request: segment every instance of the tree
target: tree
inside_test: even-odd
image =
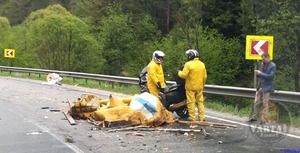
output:
[[[5,17],[1,17],[0,15],[0,46],[3,47],[5,47],[1,45],[4,45],[4,41],[8,40],[6,39],[9,35],[9,31],[11,30],[11,27],[9,22],[7,18]]]
[[[139,72],[140,70],[135,68],[137,67],[135,63],[141,60],[143,53],[143,43],[147,41],[151,41],[152,37],[156,34],[156,27],[152,20],[150,16],[144,14],[139,17],[140,20],[133,20],[131,14],[124,14],[121,9],[119,5],[112,5],[108,13],[108,16],[103,18],[101,21],[100,31],[99,35],[100,43],[103,44],[103,55],[106,60],[105,67],[106,67],[105,72],[106,74],[119,75],[128,75],[128,72],[134,71]]]
[[[73,70],[85,72],[101,72],[103,61],[100,50],[100,46],[96,45],[93,45],[93,43],[97,44],[92,36],[89,32],[89,27],[83,22],[79,19],[70,14],[67,10],[59,5],[51,5],[45,9],[34,12],[26,19],[25,25],[28,26],[29,30],[28,36],[32,50],[34,50],[36,54],[37,60],[41,67],[49,69],[66,70]],[[90,68],[86,67],[86,65],[92,65],[89,62],[92,62],[93,67],[97,63],[99,68],[96,70],[92,67]],[[98,57],[93,61],[85,59],[92,57]]]
[[[1,17],[0,15],[0,51],[4,51],[4,49],[13,47],[9,40],[11,40],[10,38],[10,34],[11,28],[10,24],[7,18],[5,17]],[[2,58],[1,57],[2,60],[1,64],[5,63],[3,61],[6,61],[2,55]]]
[[[245,12],[245,16],[250,16],[249,18],[252,26],[256,30],[254,30],[257,35],[270,35],[274,36],[274,60],[278,67],[278,71],[275,80],[277,89],[287,90],[291,90],[300,91],[299,77],[300,69],[300,44],[300,27],[299,29],[300,21],[300,1],[290,0],[283,1],[277,0],[268,0],[263,3],[256,0],[249,1],[244,1],[245,4],[250,4],[245,8],[252,8],[253,12],[249,11]],[[289,81],[293,79],[293,82]]]
[[[196,40],[195,37],[198,37],[199,50],[200,54],[200,60],[204,62],[206,65],[208,76],[207,84],[228,85],[233,85],[237,84],[236,78],[238,77],[241,71],[242,54],[241,49],[242,48],[237,39],[227,39],[215,30],[211,30],[207,28],[203,28],[198,24],[199,37],[195,35],[194,29],[190,28],[188,32],[192,40]],[[178,27],[178,29],[174,29],[167,37],[163,39],[161,46],[162,50],[166,53],[166,55],[163,66],[166,73],[170,75],[172,79],[174,74],[187,60],[185,54],[184,54],[186,50],[190,49],[188,40],[184,36],[185,31],[181,28]]]

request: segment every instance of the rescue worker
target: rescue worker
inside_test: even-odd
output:
[[[194,49],[190,49],[185,52],[186,57],[187,55],[188,62],[186,62],[182,71],[178,71],[177,75],[181,78],[186,80],[185,86],[186,92],[187,102],[187,106],[189,114],[189,120],[193,122],[194,121],[196,121],[196,117],[195,108],[196,106],[198,109],[198,117],[200,121],[205,121],[204,104],[203,90],[207,79],[207,74],[205,66],[205,64],[199,60],[199,52]],[[192,124],[191,127],[196,127],[198,126]]]
[[[159,91],[164,91],[166,85],[165,84],[163,69],[162,67],[163,59],[165,55],[162,51],[161,51],[158,50],[153,53],[151,62],[148,64],[147,69],[148,77],[147,86],[151,95],[157,96],[159,95]]]

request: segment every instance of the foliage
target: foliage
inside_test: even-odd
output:
[[[9,32],[11,29],[10,23],[9,22],[7,18],[5,17],[1,17],[0,15],[0,49],[2,50],[7,47],[6,43],[8,43],[7,39],[9,36]]]
[[[200,54],[200,59],[205,63],[208,75],[208,84],[228,85],[232,85],[236,84],[235,78],[240,72],[240,64],[242,61],[242,54],[240,51],[242,47],[238,44],[236,39],[227,39],[220,35],[214,30],[204,29],[200,27],[202,26],[197,26],[199,33],[199,38],[196,40],[195,29],[190,27],[189,32],[190,40],[194,40],[192,44],[200,44],[200,49],[198,50]],[[184,36],[184,30],[181,28],[177,29],[174,29],[174,32],[171,32],[164,40],[162,49],[165,51],[166,55],[165,61],[163,65],[170,69],[166,69],[167,74],[173,75],[186,61],[186,58],[184,54],[186,50],[190,49],[189,45]]]
[[[256,16],[255,24],[257,33],[263,35],[270,35],[274,36],[275,40],[274,45],[274,61],[276,62],[278,69],[277,74],[280,76],[276,78],[280,79],[282,80],[276,80],[277,86],[280,89],[287,89],[287,82],[293,81],[294,85],[294,89],[288,89],[291,90],[300,91],[300,85],[299,81],[300,67],[300,29],[299,27],[300,23],[300,1],[289,1],[289,0],[284,3],[281,1],[273,0],[269,0],[265,3],[269,5],[259,3],[255,1],[253,5],[255,12],[253,19]],[[283,74],[288,77],[283,80]]]
[[[80,19],[73,16],[62,7],[58,5],[53,5],[33,13],[26,19],[25,25],[29,27],[28,35],[30,47],[34,51],[33,54],[36,55],[36,60],[42,68],[61,70],[77,71],[98,73],[101,72],[103,61],[101,54],[99,44],[98,46],[93,36],[89,32],[89,27],[83,22]]]
[[[99,34],[100,43],[103,44],[103,56],[105,57],[106,61],[104,73],[108,74],[117,75],[122,75],[129,76],[128,71],[131,74],[138,74],[135,72],[140,72],[140,67],[136,63],[142,62],[144,54],[144,43],[151,42],[154,36],[159,35],[156,30],[156,26],[154,22],[150,16],[146,14],[141,14],[139,20],[133,19],[131,14],[122,14],[119,6],[112,5],[108,13],[108,16],[103,18],[101,21],[100,33]]]
[[[0,16],[5,17],[0,19],[0,23],[6,26],[9,30],[0,29],[2,36],[5,32],[6,37],[1,37],[0,49],[9,48],[15,48],[17,55],[15,59],[3,59],[3,64],[10,63],[14,66],[45,68],[128,76],[137,76],[142,68],[147,65],[151,58],[153,51],[162,49],[167,55],[163,65],[168,81],[173,78],[172,74],[186,61],[184,51],[190,48],[195,48],[200,52],[202,61],[206,64],[209,76],[208,83],[213,84],[252,87],[253,67],[253,61],[244,61],[245,43],[246,35],[271,35],[275,37],[274,48],[274,60],[278,67],[275,80],[276,89],[293,90],[299,91],[300,56],[299,7],[299,1],[289,0],[285,1],[275,0],[266,0],[263,4],[258,0],[230,0],[225,2],[218,0],[172,0],[162,1],[156,0],[150,1],[138,0],[92,0],[88,1],[68,0],[21,0],[6,0],[0,2]]]

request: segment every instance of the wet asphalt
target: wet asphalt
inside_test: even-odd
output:
[[[288,131],[272,126],[263,126],[254,123],[250,125],[242,120],[236,120],[236,118],[211,112],[207,113],[206,121],[236,125],[236,128],[228,128],[224,129],[205,126],[196,128],[196,130],[204,129],[207,133],[206,135],[202,132],[168,132],[161,129],[190,129],[188,125],[179,123],[165,124],[157,129],[138,131],[139,130],[117,131],[112,132],[108,131],[119,127],[103,128],[97,127],[85,120],[76,120],[77,125],[70,125],[62,112],[69,109],[68,101],[72,102],[85,93],[91,93],[106,98],[111,94],[121,97],[126,97],[127,95],[66,85],[48,85],[41,81],[36,81],[24,79],[19,79],[7,77],[0,77],[0,86],[1,92],[0,105],[0,144],[1,152],[25,153],[26,152],[35,153],[42,152],[46,153],[55,152],[110,152],[114,153],[133,152],[149,152],[196,153],[200,152],[209,153],[225,153],[266,152],[300,152],[300,136],[292,126]],[[276,134],[263,129],[271,128],[284,132]]]

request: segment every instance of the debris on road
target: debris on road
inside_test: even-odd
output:
[[[124,135],[128,135],[141,136],[145,136],[145,134],[144,133],[136,132],[129,132]]]
[[[159,128],[143,127],[131,127],[133,128],[129,128],[113,129],[107,131],[109,132],[124,131],[132,130],[143,131],[155,131],[170,132],[201,132],[205,129],[173,129]]]
[[[71,125],[76,125],[76,122],[70,114],[69,111],[64,111],[64,114]]]
[[[47,84],[54,85],[54,84],[61,85],[61,81],[64,79],[61,77],[56,73],[49,73],[46,78],[47,82]]]
[[[60,112],[60,109],[50,109],[50,112]]]
[[[238,127],[236,125],[228,124],[218,123],[210,122],[202,121],[204,122],[194,121],[196,122],[188,121],[183,121],[179,120],[176,122],[186,124],[196,124],[202,126],[208,126],[216,128],[225,128],[223,129],[228,128],[234,128]]]
[[[100,98],[95,95],[91,94],[83,94],[81,97],[74,101],[74,105],[72,107],[69,102],[70,110],[64,112],[64,113],[71,125],[77,124],[73,118],[78,119],[87,119],[87,121],[101,128],[109,128],[108,132],[125,131],[151,131],[174,132],[184,133],[191,132],[202,132],[206,136],[211,135],[202,127],[206,126],[216,128],[236,128],[236,125],[227,124],[210,122],[195,122],[178,120],[172,113],[164,108],[162,104],[158,98],[146,92],[139,95],[135,95],[131,97],[125,98],[117,98],[112,95],[109,96],[109,99],[104,99]],[[182,128],[179,124],[194,125],[200,125],[196,128]],[[171,127],[159,127],[164,124],[173,125],[169,123],[178,123]],[[131,133],[139,136],[144,134]]]
[[[109,99],[101,99],[95,95],[89,94],[84,94],[74,102],[74,106],[71,107],[70,112],[73,118],[88,119],[88,118],[92,121],[96,122],[97,125],[102,126],[106,123],[129,123],[134,126],[142,125],[156,127],[161,125],[164,123],[172,123],[177,120],[172,113],[165,109],[162,104],[158,98],[148,93],[144,93],[142,94],[127,98],[116,98],[112,95],[110,95]]]

